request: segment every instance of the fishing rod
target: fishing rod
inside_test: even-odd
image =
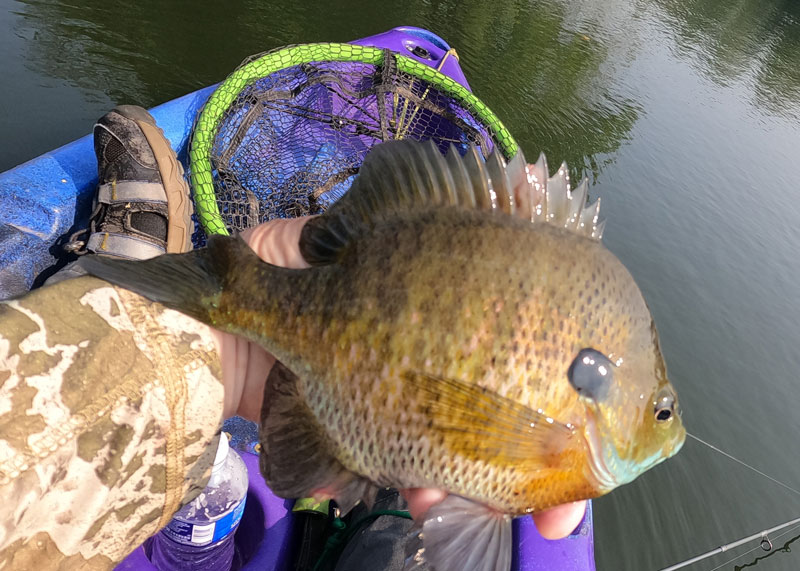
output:
[[[800,517],[792,520],[727,544],[723,545],[705,553],[684,561],[662,569],[659,571],[672,571],[683,568],[707,558],[724,552],[752,541],[761,538],[761,548],[767,551],[772,550],[772,543],[767,535],[794,524],[800,524]]]
[[[793,525],[800,524],[800,517],[756,533],[735,541],[718,547],[712,550],[692,558],[662,569],[659,571],[672,571],[686,567],[692,564],[742,545],[760,538],[761,540],[760,547],[765,551],[770,551],[772,548],[772,543],[767,534],[769,534]],[[800,496],[800,491],[770,476],[694,435],[687,432],[687,436],[753,471],[792,492]]]

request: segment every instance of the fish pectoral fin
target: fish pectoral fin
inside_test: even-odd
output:
[[[481,461],[505,465],[510,464],[530,470],[552,466],[552,459],[568,447],[584,446],[574,429],[538,411],[484,388],[453,379],[441,378],[419,372],[407,371],[404,375],[407,381],[407,390],[415,390],[417,403],[423,416],[430,419],[430,429],[442,438],[447,449],[463,457]]]
[[[260,468],[267,484],[276,495],[286,498],[317,497],[334,498],[343,513],[347,513],[361,500],[370,508],[378,488],[370,481],[348,470],[333,454],[334,445],[299,393],[297,387],[297,376],[280,362],[276,362],[266,381],[264,404],[262,408],[260,435],[262,450],[260,457]]]
[[[406,560],[405,571],[424,569],[427,562],[436,571],[509,571],[511,567],[512,551],[512,531],[511,518],[484,505],[455,495],[450,495],[441,502],[431,507],[426,514],[422,528],[422,548],[413,553]]]

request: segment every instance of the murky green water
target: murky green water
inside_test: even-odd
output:
[[[800,428],[800,205],[800,6],[795,0],[621,0],[500,2],[407,0],[391,6],[369,1],[280,3],[257,0],[224,3],[88,0],[72,5],[62,0],[0,1],[0,171],[89,132],[92,121],[115,103],[157,104],[221,79],[247,55],[289,43],[352,40],[406,23],[430,28],[456,47],[474,91],[493,108],[532,157],[542,149],[553,162],[563,159],[593,180],[592,196],[602,196],[607,225],[606,243],[626,263],[642,287],[656,317],[672,379],[679,391],[689,429],[790,485],[800,489],[800,458],[795,445]],[[655,569],[800,515],[800,498],[690,441],[678,457],[596,503],[597,562],[600,570]],[[759,549],[735,561],[741,566],[755,562],[760,570],[800,569],[800,554],[790,549],[767,556]],[[757,545],[751,544],[691,568],[706,571]],[[800,534],[800,529],[774,540],[777,547]]]

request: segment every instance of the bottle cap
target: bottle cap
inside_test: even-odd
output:
[[[220,432],[219,442],[212,470],[212,474],[218,472],[223,466],[229,450],[229,443],[227,435],[225,432]]]

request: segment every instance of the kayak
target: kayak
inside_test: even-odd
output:
[[[60,244],[73,232],[86,227],[97,180],[97,170],[91,134],[0,174],[0,202],[3,214],[0,220],[0,300],[16,296],[42,284],[56,269],[60,256]],[[244,515],[236,536],[237,545],[247,560],[242,569],[255,571],[287,569],[291,566],[293,540],[292,502],[278,498],[270,492],[259,472],[257,454],[239,447],[248,469],[250,485]],[[590,501],[585,518],[571,535],[561,540],[549,541],[540,536],[530,518],[519,518],[513,523],[514,553],[512,567],[513,571],[594,571],[592,510]],[[453,51],[444,40],[422,28],[400,27],[378,35],[356,40],[353,44],[391,50],[413,58],[438,70],[469,90],[469,86],[456,58],[445,56]],[[189,139],[198,113],[217,87],[210,86],[158,106],[150,110],[181,161],[186,165]],[[143,545],[118,566],[118,570],[154,571]],[[241,423],[225,424],[234,435]]]

